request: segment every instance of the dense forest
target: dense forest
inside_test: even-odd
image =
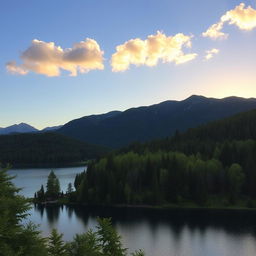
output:
[[[36,225],[32,223],[25,225],[22,224],[28,215],[29,204],[28,200],[18,194],[19,189],[15,187],[11,181],[12,178],[8,176],[5,170],[0,168],[0,255],[3,256],[86,256],[84,255],[93,256],[127,256],[128,254],[127,249],[124,248],[121,242],[121,238],[111,224],[111,219],[98,219],[98,224],[95,231],[89,230],[83,234],[76,235],[72,241],[66,243],[62,238],[62,234],[57,233],[57,230],[53,229],[50,236],[45,238],[42,237]],[[142,256],[145,254],[141,251],[137,251],[129,255],[133,256]],[[50,179],[54,180],[53,172]],[[49,184],[50,188],[53,184]]]
[[[256,132],[256,109],[220,121],[216,121],[200,127],[193,129],[181,134],[177,131],[174,137],[142,144],[135,144],[111,154],[89,165],[87,171],[77,176],[75,181],[76,193],[76,200],[81,203],[96,204],[168,204],[212,206],[216,205],[225,207],[243,202],[243,206],[250,207],[256,207]]]
[[[107,151],[105,148],[84,143],[57,133],[49,132],[47,133],[34,133],[24,134],[2,135],[0,137],[0,161],[4,164],[10,163],[13,166],[27,164],[33,165],[46,164],[64,164],[84,161],[88,159],[96,158],[100,156]]]

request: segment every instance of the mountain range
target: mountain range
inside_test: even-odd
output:
[[[4,135],[20,133],[30,133],[41,132],[45,132],[54,131],[62,127],[62,125],[50,127],[47,127],[41,130],[39,130],[32,126],[28,124],[24,123],[19,123],[21,124],[16,124],[3,128],[0,127],[0,135]]]
[[[142,142],[162,138],[173,135],[176,130],[183,131],[211,121],[218,120],[245,111],[256,109],[256,98],[251,98],[247,99],[238,97],[229,97],[221,99],[211,98],[195,95],[193,95],[188,98],[180,101],[170,100],[155,105],[132,108],[125,111],[114,111],[104,114],[87,116],[77,119],[71,121],[62,126],[48,127],[40,131],[33,127],[23,123],[5,128],[0,128],[0,134],[18,133],[41,132],[53,131],[60,134],[73,138],[80,141],[110,148],[118,148],[126,146],[135,141]]]
[[[37,132],[38,130],[32,126],[28,124],[24,123],[19,123],[21,124],[15,124],[4,128],[0,128],[0,135],[5,135],[13,133],[24,133]]]
[[[135,148],[131,144],[135,142],[147,142],[147,148],[155,148],[158,140],[161,147],[172,149],[176,142],[177,136],[174,137],[174,143],[169,144],[169,139],[165,140],[161,140],[174,134],[178,135],[182,132],[188,130],[187,135],[183,135],[185,142],[180,142],[182,153],[189,149],[189,141],[195,141],[203,136],[218,141],[221,127],[223,127],[221,119],[231,117],[223,121],[225,125],[225,135],[220,138],[228,138],[229,134],[237,133],[238,139],[241,131],[245,129],[247,134],[251,135],[251,125],[254,125],[254,115],[250,114],[242,113],[251,110],[256,110],[256,99],[253,98],[247,99],[236,97],[229,97],[222,99],[206,98],[206,97],[194,95],[182,101],[167,101],[150,106],[144,107],[132,108],[125,111],[114,111],[104,114],[87,116],[73,120],[60,127],[50,127],[40,131],[24,123],[7,128],[12,134],[0,136],[0,162],[5,163],[10,163],[14,165],[31,164],[39,165],[43,163],[63,163],[78,162],[99,157],[112,149],[127,150],[127,145],[134,150],[141,144],[134,144]],[[213,121],[219,121],[214,125],[210,125],[211,129],[205,129],[201,130],[201,126]],[[231,116],[241,113],[242,119],[235,117],[234,122]],[[191,134],[189,128],[192,128],[200,126]],[[200,150],[200,140],[192,145],[198,145]],[[151,145],[152,140],[157,141]],[[237,125],[233,127],[233,122]],[[239,126],[236,122],[240,121]],[[217,135],[213,134],[216,130]],[[179,150],[180,146],[175,149]],[[215,142],[210,143],[214,145]]]
[[[78,139],[78,140],[111,148],[119,148],[136,141],[143,142],[154,139],[162,138],[173,135],[176,130],[183,131],[189,128],[192,128],[205,123],[231,116],[235,114],[256,108],[256,98],[251,98],[247,99],[238,97],[229,97],[221,99],[209,98],[201,96],[194,95],[182,101],[174,101],[172,100],[145,107],[132,108],[122,112],[116,111],[105,114],[88,116],[73,120],[69,122],[55,132]]]

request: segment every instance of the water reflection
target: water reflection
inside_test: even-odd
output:
[[[71,240],[75,233],[81,233],[86,231],[90,228],[95,229],[97,217],[112,217],[113,224],[121,235],[125,246],[134,249],[144,248],[147,256],[175,256],[179,255],[194,256],[215,256],[219,255],[232,256],[239,255],[256,256],[256,214],[252,212],[239,212],[217,211],[196,211],[139,209],[121,208],[79,207],[63,206],[64,207],[50,206],[36,206],[32,214],[38,222],[42,224],[41,228],[43,229],[46,235],[54,227],[64,234],[64,239]]]
[[[48,236],[52,229],[55,228],[64,235],[64,240],[71,240],[76,233],[81,233],[85,232],[90,228],[95,229],[97,217],[112,217],[113,224],[121,235],[123,239],[124,246],[133,250],[141,248],[144,248],[147,256],[256,256],[256,214],[252,212],[204,211],[159,210],[141,209],[110,208],[88,207],[70,207],[64,206],[60,207],[51,205],[45,206],[41,206],[35,205],[30,211],[30,215],[27,222],[31,221],[39,225],[43,236]],[[25,187],[21,192],[24,196],[29,197],[33,196],[35,191],[39,189],[41,184],[45,184],[50,169],[30,169],[28,170],[12,170],[8,172],[12,175],[17,175],[14,181],[17,187]],[[59,168],[53,169],[60,181],[61,189],[65,191],[69,182],[73,182],[76,174],[82,172],[85,167],[70,167],[68,168]]]

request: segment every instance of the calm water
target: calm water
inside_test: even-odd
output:
[[[67,187],[69,182],[73,182],[77,173],[81,173],[82,172],[87,168],[85,167],[70,167],[68,168],[56,168],[48,169],[50,168],[19,169],[13,169],[8,171],[9,174],[13,176],[17,176],[13,181],[16,186],[20,188],[22,188],[21,194],[22,194],[27,197],[34,197],[34,193],[40,189],[41,185],[43,185],[46,190],[46,186],[47,178],[51,170],[53,170],[59,179],[60,183],[61,189],[64,193],[67,189]]]
[[[194,211],[190,212],[186,211],[168,211],[143,209],[123,209],[75,207],[53,207],[55,206],[41,207],[35,206],[30,211],[30,220],[40,225],[43,235],[47,236],[53,227],[54,227],[64,234],[64,239],[71,240],[75,233],[82,233],[90,228],[95,229],[96,221],[96,216],[107,217],[112,217],[113,224],[121,235],[125,246],[133,250],[141,248],[145,250],[147,256],[256,256],[256,214],[252,213],[244,213],[206,212]],[[32,196],[37,189],[44,183],[50,170],[48,169],[32,169],[28,170],[13,170],[9,172],[18,176],[14,179],[16,186],[24,187],[23,194],[27,196]],[[65,168],[53,169],[60,180],[61,187],[65,191],[68,183],[73,181],[75,174],[84,170],[84,167]]]

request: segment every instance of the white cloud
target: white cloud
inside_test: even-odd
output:
[[[28,72],[29,71],[25,68],[21,66],[17,66],[15,61],[11,61],[7,63],[6,64],[6,68],[9,73],[22,75],[26,75]]]
[[[43,74],[47,76],[58,76],[61,74],[61,70],[69,71],[71,76],[76,76],[78,72],[83,73],[96,69],[100,70],[104,69],[103,60],[103,56],[104,52],[100,48],[98,44],[95,40],[87,38],[85,41],[82,41],[73,45],[73,48],[62,49],[60,46],[56,46],[54,42],[49,42],[49,43],[35,39],[29,48],[23,52],[20,58],[23,62],[20,66],[16,65],[16,62],[7,62],[6,67],[9,72],[24,75],[31,71],[39,74]]]
[[[209,60],[209,59],[213,58],[213,56],[219,53],[219,49],[214,48],[210,50],[208,50],[206,51],[205,60]]]
[[[223,27],[224,23],[223,22],[219,22],[219,23],[214,24],[209,28],[208,29],[206,32],[202,33],[203,37],[209,37],[213,39],[226,39],[228,36],[229,35],[221,31]]]
[[[146,40],[143,40],[139,38],[129,40],[123,44],[116,47],[116,52],[112,56],[111,61],[112,71],[116,72],[120,71],[124,71],[128,69],[131,64],[138,66],[142,65],[151,66],[156,66],[160,60],[165,63],[166,62],[173,62],[177,64],[185,63],[194,59],[197,55],[196,53],[186,54],[183,51],[183,47],[191,48],[191,36],[188,36],[181,33],[177,34],[174,36],[167,36],[161,32],[158,31],[157,34],[148,36]]]
[[[241,3],[241,4],[237,6],[233,9],[229,11],[228,11],[221,17],[219,22],[215,24],[214,24],[205,32],[201,34],[205,37],[209,37],[213,39],[222,38],[227,38],[228,35],[224,33],[221,31],[225,23],[231,24],[232,25],[236,25],[239,29],[244,30],[251,30],[255,28],[256,28],[256,10],[249,6],[246,8],[244,3]]]

